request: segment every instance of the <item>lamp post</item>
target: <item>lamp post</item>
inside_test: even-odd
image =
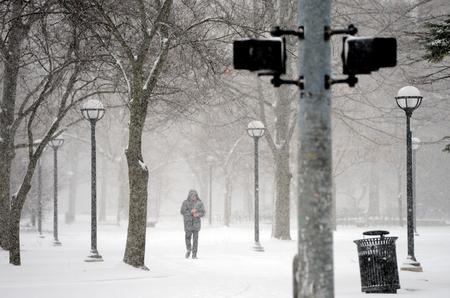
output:
[[[100,120],[104,116],[105,110],[101,102],[93,99],[88,101],[81,110],[83,117],[89,121],[91,125],[91,255],[84,261],[89,262],[103,261],[102,256],[98,254],[97,247],[97,210],[96,187],[96,147],[95,130],[96,122]]]
[[[206,158],[206,161],[210,168],[210,173],[209,192],[209,225],[212,225],[212,170],[214,162],[214,157],[210,155]]]
[[[38,209],[38,229],[40,239],[45,237],[42,234],[42,173],[41,158],[39,158],[38,163]],[[45,146],[44,149],[45,151]]]
[[[45,238],[42,234],[42,173],[41,158],[40,156],[37,163],[38,169],[38,187],[37,208],[37,212],[38,228],[39,238]],[[37,147],[41,142],[43,140],[36,140],[36,141],[33,145]],[[46,151],[47,147],[46,145],[43,149],[42,154]]]
[[[254,138],[255,165],[255,172],[254,170],[255,178],[255,206],[254,210],[255,214],[255,245],[254,249],[257,251],[263,252],[264,250],[259,241],[259,188],[258,165],[258,141],[264,134],[266,129],[261,121],[253,121],[247,126],[247,131],[250,137]]]
[[[58,189],[57,170],[57,152],[59,147],[63,145],[64,141],[64,139],[60,138],[55,138],[50,141],[49,144],[52,148],[54,153],[54,208],[53,229],[54,240],[53,244],[54,246],[58,246],[62,245],[58,238],[58,197],[57,193]]]
[[[419,235],[417,231],[417,220],[416,222],[417,216],[417,206],[416,185],[416,151],[420,149],[421,145],[420,143],[420,139],[413,137],[412,140],[412,147],[413,157],[412,161],[413,167],[413,189],[414,207],[413,212],[414,210],[413,219],[414,231],[416,236],[420,236]]]
[[[414,209],[413,186],[412,155],[412,139],[410,127],[410,119],[414,110],[420,106],[423,98],[417,88],[411,86],[407,86],[400,89],[397,96],[395,97],[398,106],[406,112],[406,129],[407,127],[406,136],[407,158],[407,229],[408,251],[408,255],[406,261],[401,265],[401,270],[408,271],[422,272],[423,270],[420,264],[416,259],[414,253]]]

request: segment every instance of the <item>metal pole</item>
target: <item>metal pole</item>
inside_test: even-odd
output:
[[[39,157],[38,164],[38,227],[39,237],[44,238],[44,237],[42,234],[42,173],[41,160]]]
[[[259,241],[259,179],[258,158],[258,143],[259,137],[258,137],[253,136],[255,144],[254,146],[255,154],[255,174],[254,172],[255,178],[254,184],[255,188],[255,245],[254,249],[257,251],[263,252],[264,250]]]
[[[210,167],[210,177],[209,200],[209,224],[212,225],[212,164]]]
[[[99,260],[103,258],[99,254],[97,250],[97,212],[96,185],[96,144],[95,133],[96,119],[90,119],[91,127],[91,253],[94,254],[88,257],[90,258]]]
[[[298,0],[298,25],[304,28],[304,38],[298,41],[298,75],[304,79],[304,89],[300,91],[298,122],[298,140],[300,145],[298,152],[298,174],[299,178],[298,189],[298,253],[294,261],[294,297],[334,297],[333,248],[332,179],[331,105],[331,89],[325,89],[325,76],[331,76],[331,47],[330,40],[324,37],[325,27],[331,27],[331,0]]]
[[[401,270],[422,272],[423,270],[419,262],[416,260],[414,252],[414,209],[413,186],[413,181],[412,158],[412,134],[410,128],[410,119],[412,115],[412,109],[405,109],[406,115],[406,130],[407,162],[407,226],[408,256],[406,261],[401,265]]]
[[[53,229],[54,241],[53,245],[57,246],[61,245],[61,243],[58,239],[58,209],[57,182],[58,184],[57,177],[57,152],[58,148],[59,147],[55,146],[53,147],[54,153],[54,208]]]
[[[254,147],[255,155],[254,153],[255,158],[255,162],[254,173],[255,179],[254,183],[255,191],[255,244],[259,243],[259,190],[258,163],[258,138],[254,137]]]
[[[407,112],[407,138],[406,136],[407,146],[407,226],[408,230],[407,234],[408,244],[408,255],[411,259],[415,261],[414,250],[414,236],[413,215],[413,195],[412,191],[413,187],[412,174],[412,142],[411,138],[412,136],[410,128],[410,119],[411,115]]]

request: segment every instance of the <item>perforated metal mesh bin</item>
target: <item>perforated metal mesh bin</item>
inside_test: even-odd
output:
[[[383,237],[390,232],[386,231],[369,231],[362,234],[366,236],[381,236],[378,238],[366,238],[353,241],[357,244],[361,282],[361,291],[367,293],[397,293],[397,289],[400,289],[395,242],[398,237]]]

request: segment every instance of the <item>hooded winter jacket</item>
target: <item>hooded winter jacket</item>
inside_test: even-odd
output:
[[[183,216],[184,220],[184,231],[201,231],[201,217],[205,216],[206,212],[204,206],[202,202],[199,198],[197,192],[194,190],[190,190],[187,199],[183,203],[180,212]],[[192,209],[196,209],[199,216],[194,218],[194,214],[191,211]],[[196,199],[194,201],[189,197],[192,195],[196,195]]]

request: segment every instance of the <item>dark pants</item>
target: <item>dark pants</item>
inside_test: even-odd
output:
[[[188,252],[192,252],[191,251],[196,254],[197,252],[198,247],[198,243],[199,231],[185,231],[185,236],[186,248]],[[193,238],[193,244],[191,249],[191,247],[191,238]]]

